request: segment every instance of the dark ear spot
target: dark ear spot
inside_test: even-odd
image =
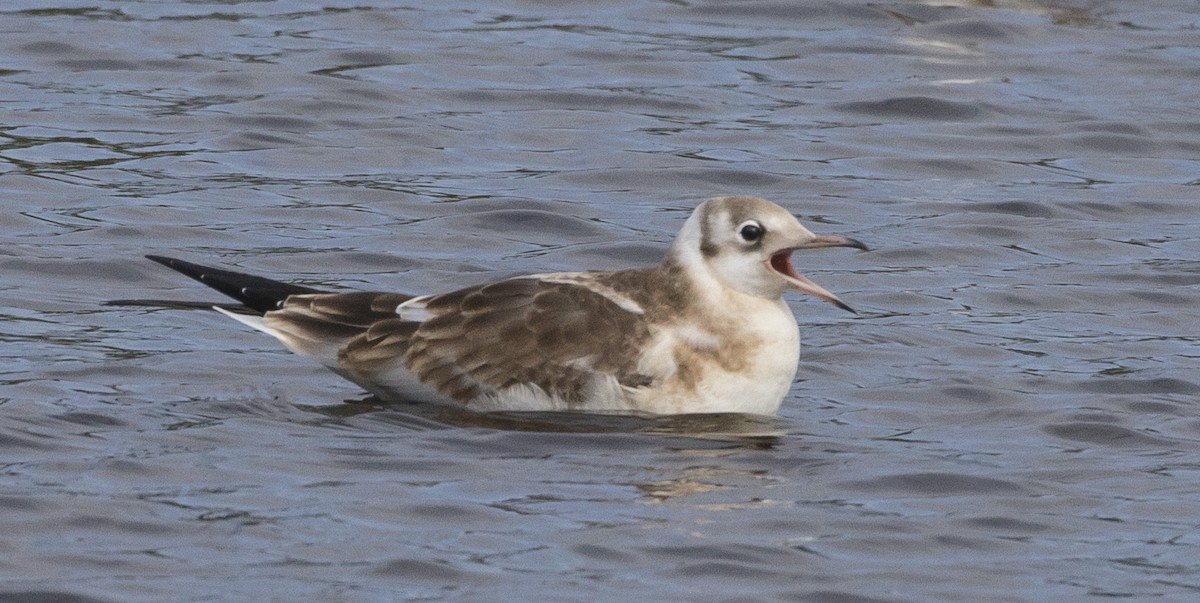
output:
[[[718,255],[719,251],[719,247],[712,242],[712,230],[706,215],[705,219],[701,220],[701,240],[700,249],[702,254],[707,257],[712,257]]]

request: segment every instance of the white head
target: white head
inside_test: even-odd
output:
[[[846,237],[814,235],[785,209],[765,199],[749,196],[731,196],[710,199],[697,207],[682,229],[670,253],[688,269],[704,269],[728,286],[742,293],[771,300],[779,299],[789,287],[815,296],[849,311],[854,311],[835,296],[807,278],[796,273],[791,261],[792,252],[796,250],[838,246],[868,249],[862,242]]]

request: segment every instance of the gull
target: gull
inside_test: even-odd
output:
[[[146,256],[241,302],[212,308],[252,328],[272,335],[291,351],[313,359],[385,401],[451,404],[477,411],[563,411],[660,414],[721,413],[775,414],[794,382],[801,342],[796,319],[782,295],[792,288],[854,313],[842,300],[794,270],[794,251],[830,247],[868,248],[851,237],[813,234],[782,206],[754,196],[726,196],[704,201],[691,213],[659,266],[640,269],[532,274],[432,295],[368,292],[334,293],[159,256]]]

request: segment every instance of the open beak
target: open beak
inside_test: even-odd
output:
[[[851,247],[867,251],[868,247],[858,240],[846,237],[830,235],[818,236],[799,246],[778,251],[770,257],[767,263],[769,268],[782,275],[794,289],[813,296],[830,303],[844,310],[857,314],[855,310],[828,291],[813,281],[795,271],[791,258],[792,252],[801,249],[809,249],[831,247]]]

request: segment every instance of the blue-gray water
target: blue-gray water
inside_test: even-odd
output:
[[[1200,8],[1195,2],[926,2],[463,2],[30,0],[0,6],[0,463],[0,600],[76,595],[78,601],[349,601],[436,600],[925,602],[930,601],[1193,601],[1200,593]],[[696,419],[655,421],[461,416],[370,405],[354,386],[283,351],[270,339],[210,313],[101,306],[111,298],[217,299],[216,295],[140,257],[162,252],[318,286],[427,292],[524,272],[642,265],[656,260],[694,204],[710,195],[761,195],[786,205],[817,231],[859,237],[876,251],[833,250],[796,255],[798,268],[860,310],[858,317],[794,296],[804,344],[797,382],[777,419]]]

